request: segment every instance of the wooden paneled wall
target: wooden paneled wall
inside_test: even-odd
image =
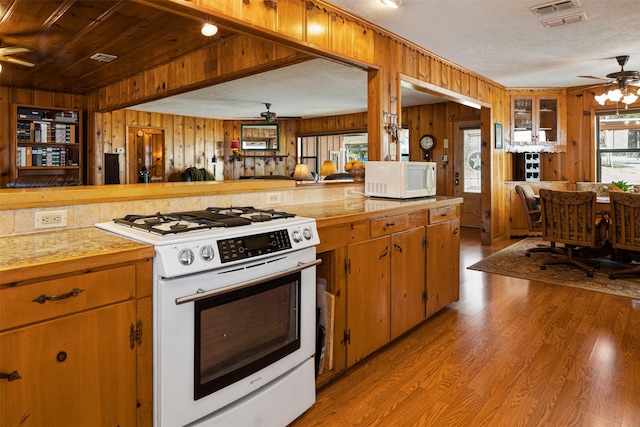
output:
[[[165,177],[170,181],[178,181],[180,173],[189,167],[205,168],[212,171],[211,160],[215,152],[216,144],[222,146],[224,141],[223,122],[220,120],[162,114],[120,109],[106,113],[96,113],[94,124],[95,134],[90,138],[94,143],[94,149],[95,157],[92,164],[100,165],[93,170],[94,185],[104,183],[103,168],[103,153],[115,153],[119,149],[123,149],[124,153],[120,154],[120,183],[137,183],[136,167],[132,168],[133,172],[124,166],[133,162],[131,141],[128,141],[128,127],[136,127],[158,129],[164,129],[164,153]]]

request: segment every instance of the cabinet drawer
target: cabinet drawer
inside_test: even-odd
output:
[[[424,225],[424,221],[421,219],[421,215],[401,214],[399,215],[394,215],[370,220],[370,233],[372,238],[390,234],[406,230]]]
[[[458,211],[458,205],[451,206],[447,206],[439,208],[429,210],[429,224],[433,224],[437,223],[451,220],[456,218],[459,216]]]
[[[369,232],[368,221],[364,220],[330,226],[318,228],[318,232],[320,240],[320,244],[316,248],[317,252],[321,252],[334,249],[345,246],[349,244],[360,242],[369,239]]]
[[[136,273],[135,266],[130,265],[111,269],[81,274],[74,276],[40,282],[3,289],[0,293],[0,330],[6,329],[53,318],[109,304],[134,298]]]

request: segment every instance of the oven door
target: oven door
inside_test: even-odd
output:
[[[157,279],[155,298],[154,326],[155,394],[157,425],[185,425],[223,412],[246,401],[256,400],[256,396],[271,388],[271,397],[260,396],[263,407],[265,399],[273,399],[273,409],[284,398],[288,400],[304,399],[307,408],[315,398],[315,380],[313,372],[313,359],[315,348],[315,249],[311,248],[240,265],[173,279]],[[283,390],[273,389],[290,372],[295,371],[306,363],[303,381],[295,380],[297,391],[292,396],[282,397]]]
[[[224,388],[255,373],[300,349],[300,310],[301,273],[298,272],[251,286],[203,299],[195,302],[195,327],[194,378],[195,382],[194,399],[199,399]]]

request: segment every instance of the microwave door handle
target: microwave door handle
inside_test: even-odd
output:
[[[202,292],[177,298],[175,300],[176,305],[192,302],[227,293],[233,291],[253,286],[257,284],[265,282],[289,275],[320,264],[323,262],[320,258],[307,263],[300,263],[295,267],[257,278],[216,289]]]

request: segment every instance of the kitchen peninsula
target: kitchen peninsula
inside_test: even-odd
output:
[[[361,197],[362,185],[347,184],[296,186],[295,182],[270,183],[228,181],[215,186],[197,183],[163,187],[172,197],[161,199],[162,188],[142,185],[126,186],[129,191],[115,189],[90,199],[87,192],[67,189],[66,199],[60,194],[54,196],[52,206],[43,206],[42,192],[34,191],[20,201],[17,194],[3,191],[1,197],[22,209],[0,211],[4,216],[26,210],[31,221],[36,210],[69,208],[71,222],[67,229],[40,233],[17,233],[0,238],[0,244],[9,249],[0,260],[0,286],[2,359],[17,364],[7,374],[17,373],[21,378],[4,385],[18,387],[25,392],[3,393],[2,407],[17,408],[4,417],[20,417],[28,406],[32,414],[46,409],[19,396],[35,396],[29,384],[42,382],[31,374],[50,364],[75,363],[77,353],[87,355],[88,364],[81,367],[95,372],[110,372],[114,367],[130,381],[117,381],[93,375],[92,390],[101,389],[101,381],[107,381],[114,393],[111,399],[120,403],[116,410],[86,388],[78,408],[80,415],[104,420],[107,425],[117,417],[125,425],[150,425],[151,335],[148,331],[151,315],[151,268],[152,246],[135,242],[79,223],[104,220],[104,215],[124,215],[132,206],[144,207],[146,211],[186,209],[230,202],[282,209],[316,219],[321,242],[316,251],[323,262],[318,268],[318,276],[327,279],[327,290],[335,297],[333,363],[318,380],[318,384],[326,382],[451,302],[458,299],[459,221],[459,198],[436,197],[407,201],[374,200]],[[286,206],[266,204],[267,194],[277,193]],[[56,369],[46,369],[48,385],[60,383]],[[66,343],[65,334],[95,337],[88,341],[82,339]],[[21,361],[12,356],[15,348],[30,356]],[[44,340],[49,327],[57,331],[55,340]],[[40,400],[55,408],[60,402],[50,398]],[[76,212],[93,213],[93,217],[81,220]],[[45,304],[33,303],[41,295],[45,296]],[[12,419],[1,419],[0,424],[12,425]],[[93,399],[100,399],[101,405],[88,404]],[[98,330],[91,331],[78,330],[89,326]],[[121,404],[123,400],[136,403],[131,405]],[[71,390],[84,390],[65,384]],[[59,301],[52,301],[59,296],[66,296]]]

